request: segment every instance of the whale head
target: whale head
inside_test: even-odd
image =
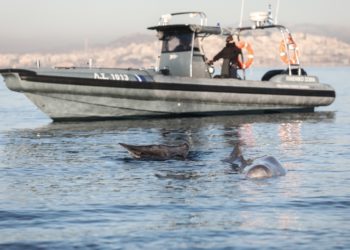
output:
[[[248,178],[252,179],[256,179],[269,178],[273,176],[273,174],[272,172],[267,166],[263,165],[254,165],[247,167],[244,172],[247,173],[244,175]]]

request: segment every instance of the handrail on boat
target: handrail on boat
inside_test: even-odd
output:
[[[301,63],[300,63],[298,47],[296,46],[293,38],[291,33],[288,29],[288,28],[282,25],[276,24],[271,24],[269,23],[266,25],[263,24],[259,26],[252,25],[254,26],[240,27],[236,28],[231,34],[233,34],[237,36],[238,42],[240,39],[241,32],[246,31],[251,31],[259,29],[263,30],[264,29],[268,29],[275,28],[279,30],[281,34],[282,38],[282,39],[281,43],[284,45],[285,51],[283,51],[285,55],[286,59],[285,63],[287,64],[288,68],[288,74],[292,76],[292,71],[293,69],[297,69],[298,75],[302,75]],[[290,45],[294,45],[295,46],[290,46]]]

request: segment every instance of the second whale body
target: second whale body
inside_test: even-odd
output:
[[[265,156],[254,159],[244,159],[244,158],[238,146],[236,146],[228,158],[223,161],[229,162],[233,168],[239,171],[240,173],[244,174],[246,178],[253,179],[259,179],[268,178],[286,175],[287,171],[282,165],[275,157],[271,156]]]

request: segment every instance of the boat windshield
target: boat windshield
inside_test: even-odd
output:
[[[193,33],[184,33],[180,34],[166,34],[162,40],[163,40],[162,53],[173,52],[182,52],[191,51],[192,47]],[[195,39],[194,46],[194,50],[199,52],[199,48],[197,39]]]

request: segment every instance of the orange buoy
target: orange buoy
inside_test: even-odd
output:
[[[280,57],[283,62],[287,64],[296,64],[298,63],[299,51],[297,46],[291,36],[289,36],[286,43],[284,40],[281,41],[279,49],[280,51]],[[288,56],[289,53],[289,58]]]
[[[254,52],[251,45],[247,42],[243,41],[239,41],[237,45],[237,47],[241,49],[242,50],[246,50],[248,60],[246,61],[242,61],[242,58],[238,58],[238,65],[240,69],[245,69],[249,68],[252,64],[254,60]]]

